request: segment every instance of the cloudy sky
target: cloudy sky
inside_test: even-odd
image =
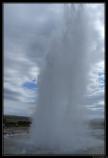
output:
[[[59,27],[62,23],[63,9],[63,4],[29,4],[18,3],[6,4],[5,2],[4,7],[4,114],[25,115],[30,116],[34,111],[36,105],[37,97],[38,93],[37,92],[38,88],[37,79],[40,69],[40,68],[43,63],[44,56],[48,50],[49,42],[53,35],[55,30],[57,31],[61,28]],[[97,45],[94,49],[94,53],[91,57],[93,62],[90,73],[90,83],[88,87],[89,94],[88,97],[88,107],[93,114],[94,111],[94,115],[100,115],[100,113],[103,113],[104,97],[104,4],[88,4],[87,6],[93,20],[93,25],[95,29]]]

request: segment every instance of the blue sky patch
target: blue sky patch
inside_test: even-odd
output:
[[[103,89],[104,87],[104,72],[99,72],[99,79],[98,77],[99,81],[99,87]]]
[[[33,81],[35,80],[31,81],[30,81],[23,83],[22,87],[28,89],[29,90],[33,90],[34,92],[37,88],[37,84]]]

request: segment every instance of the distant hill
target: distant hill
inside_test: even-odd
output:
[[[89,124],[92,128],[97,129],[97,128],[102,129],[106,128],[105,127],[105,121],[102,119],[94,119],[90,121]]]
[[[31,117],[23,116],[9,115],[4,115],[3,118],[3,124],[5,127],[8,126],[23,126],[30,125],[31,121]]]

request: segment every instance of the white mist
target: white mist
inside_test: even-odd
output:
[[[45,59],[46,64],[44,68],[41,70],[39,78],[38,87],[39,85],[38,94],[38,101],[35,113],[33,117],[33,121],[31,129],[31,141],[36,148],[42,150],[47,151],[51,151],[55,153],[73,153],[78,150],[87,148],[95,144],[92,138],[88,136],[88,127],[86,123],[86,109],[83,103],[85,98],[84,97],[86,94],[86,87],[88,82],[87,79],[89,63],[88,62],[88,54],[90,53],[89,40],[89,34],[90,28],[88,24],[87,10],[85,8],[83,4],[73,4],[64,6],[64,25],[62,29],[61,27],[61,32],[60,36],[56,35],[55,34],[56,38],[52,42],[50,46],[49,51]]]

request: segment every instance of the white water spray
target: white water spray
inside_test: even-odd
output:
[[[68,6],[68,5],[64,7],[64,27],[61,31],[61,36],[56,35],[56,39],[51,43],[50,47],[49,52],[46,57],[46,65],[41,71],[38,84],[39,88],[38,93],[38,102],[35,114],[34,114],[32,126],[31,131],[31,141],[36,148],[40,148],[40,150],[45,150],[60,153],[71,153],[77,150],[79,150],[90,145],[91,141],[93,145],[93,141],[88,139],[87,132],[88,132],[86,124],[86,115],[85,108],[83,104],[84,98],[86,91],[87,80],[88,66],[88,54],[90,51],[88,45],[88,32],[89,28],[87,24],[87,14],[85,8],[83,4],[79,5],[80,4],[73,4]]]

